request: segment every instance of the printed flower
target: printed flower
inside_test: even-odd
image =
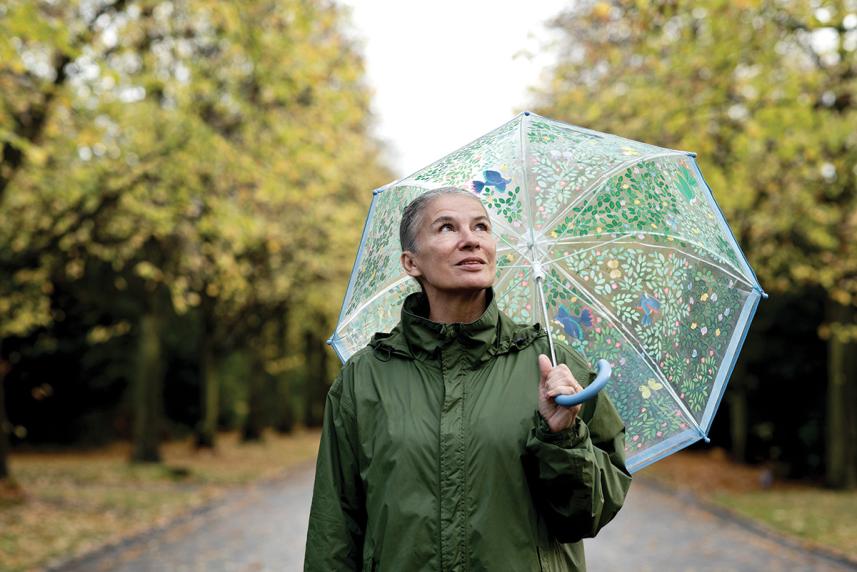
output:
[[[609,276],[613,279],[617,279],[621,277],[622,273],[619,267],[619,261],[616,259],[612,259],[607,262],[607,266],[610,270]]]
[[[640,385],[639,390],[643,398],[647,399],[651,397],[653,391],[656,391],[663,388],[663,385],[653,378],[647,380],[646,385]]]

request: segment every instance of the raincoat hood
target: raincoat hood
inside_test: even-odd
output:
[[[469,323],[453,323],[449,324],[434,322],[429,319],[429,306],[427,298],[421,291],[407,296],[402,308],[400,322],[390,333],[376,333],[369,344],[379,355],[392,354],[406,358],[424,360],[435,360],[438,352],[457,340],[459,345],[458,350],[474,368],[495,356],[524,348],[540,337],[547,336],[539,324],[528,326],[516,324],[498,309],[492,288],[487,288],[487,307],[478,319]]]

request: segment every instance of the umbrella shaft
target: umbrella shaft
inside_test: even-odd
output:
[[[553,338],[549,324],[549,318],[544,293],[544,276],[540,273],[536,273],[537,291],[544,319],[544,326],[548,336],[551,362],[554,367],[557,363]]]

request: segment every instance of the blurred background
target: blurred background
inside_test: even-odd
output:
[[[0,568],[21,569],[96,546],[106,533],[175,515],[230,486],[282,468],[289,458],[312,459],[326,392],[340,365],[324,342],[335,324],[373,188],[416,170],[527,109],[562,121],[670,148],[692,150],[770,299],[761,304],[712,431],[712,446],[731,463],[758,469],[760,490],[780,481],[815,491],[853,491],[832,501],[854,503],[857,474],[857,6],[854,0],[547,1],[506,8],[487,2],[393,3],[320,0],[2,0],[0,8],[0,518],[6,538],[0,549]],[[45,517],[60,519],[74,489],[77,515],[93,514],[91,524],[43,531]],[[775,517],[762,517],[799,535],[816,533],[808,517]],[[184,482],[186,496],[140,498],[140,490]]]

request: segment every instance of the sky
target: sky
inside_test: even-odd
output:
[[[397,177],[409,175],[504,123],[528,107],[527,88],[537,84],[543,71],[553,60],[547,46],[552,38],[544,23],[561,11],[567,0],[530,0],[526,2],[506,0],[342,0],[342,4],[351,8],[352,36],[360,42],[366,63],[367,81],[374,92],[373,109],[377,136],[386,143],[388,163]]]

